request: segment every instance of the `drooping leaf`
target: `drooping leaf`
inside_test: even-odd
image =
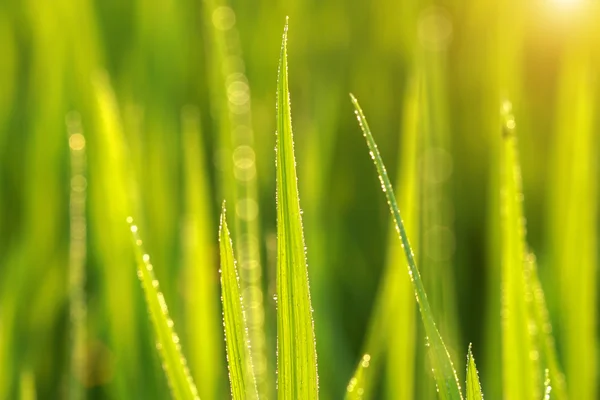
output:
[[[287,39],[288,26],[286,21],[282,43],[279,67],[277,91],[277,144],[276,148],[277,192],[277,294],[278,304],[277,309],[278,353],[278,396],[279,400],[318,399],[318,381],[316,348],[303,231],[298,191],[291,119],[290,98],[288,88]]]
[[[220,277],[222,292],[223,320],[226,342],[227,355],[231,392],[233,400],[257,399],[258,397],[250,350],[244,307],[239,284],[239,278],[229,231],[226,220],[226,214],[225,203],[223,206],[220,222],[219,240],[220,246]]]
[[[370,368],[366,369],[360,368],[364,360],[360,360],[356,371],[361,371],[365,381],[363,398],[368,399],[373,396],[373,390],[381,373],[381,364],[385,364],[386,380],[386,394],[388,398],[409,399],[414,397],[416,322],[416,305],[414,301],[414,291],[409,277],[406,273],[407,263],[403,248],[392,223],[389,228],[387,257],[385,271],[381,281],[368,329],[363,351],[370,354]],[[409,82],[402,115],[402,125],[399,155],[397,187],[399,207],[404,210],[404,222],[408,233],[413,237],[418,237],[419,228],[419,206],[418,157],[421,141],[419,135],[421,78],[418,76]],[[412,245],[416,253],[416,246],[413,240]]]
[[[479,377],[474,358],[472,354],[472,349],[471,343],[469,346],[467,360],[466,385],[466,400],[483,400],[483,395],[480,382]]]
[[[128,216],[127,221],[130,226],[137,263],[137,273],[143,287],[148,309],[152,322],[156,339],[156,346],[162,362],[162,366],[167,378],[173,398],[177,400],[199,399],[197,388],[190,374],[186,359],[183,355],[179,337],[175,331],[173,321],[169,316],[168,308],[163,294],[159,288],[159,283],[154,274],[153,266],[150,261],[150,256],[144,251],[143,244],[138,231],[138,226],[134,224],[133,218]]]
[[[409,275],[411,278],[427,336],[430,349],[429,353],[440,399],[462,399],[462,395],[456,372],[442,338],[436,326],[423,283],[421,279],[399,210],[393,190],[380,154],[365,117],[356,98],[351,94],[351,99],[355,108],[355,112],[369,148],[371,157],[375,164],[383,190],[385,194],[407,259]]]

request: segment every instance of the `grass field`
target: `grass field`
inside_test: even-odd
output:
[[[598,309],[600,105],[600,4],[591,0],[372,1],[108,0],[4,0],[0,7],[0,399],[64,399],[422,399],[537,399],[596,399],[600,395]]]

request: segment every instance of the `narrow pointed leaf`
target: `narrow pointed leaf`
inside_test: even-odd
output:
[[[216,255],[214,251],[214,231],[213,222],[210,217],[212,199],[205,160],[200,126],[199,111],[187,106],[182,114],[182,138],[184,197],[184,230],[182,252],[182,275],[184,279],[185,319],[186,332],[184,337],[188,343],[192,343],[187,352],[190,368],[196,381],[202,381],[202,385],[198,387],[200,397],[208,399],[222,397],[225,388],[224,375],[225,367],[224,348],[220,307],[218,299],[219,283],[214,279],[215,275]]]
[[[370,376],[365,372],[369,371],[371,357],[369,354],[365,354],[361,359],[356,370],[347,387],[345,399],[348,400],[362,400],[366,398],[370,398],[370,396],[365,394],[365,387]]]
[[[220,222],[219,242],[220,246],[220,259],[221,273],[220,278],[222,290],[223,318],[224,325],[231,392],[233,400],[258,399],[255,377],[253,371],[243,304],[239,284],[239,279],[229,231],[226,220],[226,212],[224,204],[223,206]]]
[[[540,357],[548,373],[548,379],[552,379],[553,398],[557,400],[564,400],[568,399],[565,378],[559,363],[553,331],[546,304],[544,292],[538,276],[535,256],[531,253],[528,258],[527,262],[529,279],[528,280],[533,298],[533,308],[532,312],[538,337]]]
[[[411,277],[416,298],[418,302],[429,344],[429,352],[440,399],[462,399],[462,395],[459,382],[449,354],[434,321],[433,315],[428,301],[423,283],[421,279],[399,210],[393,190],[380,154],[364,115],[356,98],[351,94],[352,102],[355,108],[355,112],[369,148],[371,157],[375,164],[391,212],[407,259],[409,276]]]
[[[280,58],[277,91],[277,139],[276,156],[277,166],[277,291],[278,305],[277,309],[278,351],[278,398],[288,400],[304,399],[309,400],[318,398],[317,360],[310,294],[300,206],[298,192],[291,119],[290,101],[288,87],[287,48],[287,22],[284,31]]]
[[[480,382],[479,377],[474,358],[472,352],[471,345],[469,345],[467,360],[466,390],[466,400],[483,400],[483,395]]]
[[[163,294],[159,288],[159,283],[155,276],[149,255],[144,250],[137,226],[133,223],[133,218],[128,217],[127,221],[130,225],[130,229],[133,236],[136,260],[138,265],[137,272],[144,291],[148,309],[152,322],[156,339],[156,344],[173,398],[177,400],[199,399],[197,389],[190,374],[185,357],[183,356],[179,337],[173,328],[174,322],[169,316],[168,308]]]
[[[505,120],[503,130],[503,145],[501,157],[502,167],[501,183],[502,193],[501,201],[502,211],[502,230],[501,234],[503,307],[502,337],[504,395],[506,399],[536,399],[540,392],[536,387],[536,369],[535,360],[531,357],[534,349],[529,328],[530,321],[528,299],[532,297],[528,292],[525,273],[525,256],[526,252],[525,233],[525,223],[522,206],[521,174],[517,154],[516,137],[514,133],[515,122],[511,112],[511,105],[507,102],[503,106]]]
[[[545,370],[544,390],[544,400],[550,400],[552,390],[550,374],[548,369]]]
[[[370,368],[366,369],[361,368],[364,359],[360,360],[356,371],[361,371],[365,381],[363,398],[367,399],[372,397],[374,388],[377,387],[382,365],[385,366],[386,382],[385,394],[390,398],[409,399],[414,397],[416,319],[416,305],[414,301],[414,291],[409,277],[406,273],[407,261],[401,244],[398,240],[394,224],[390,224],[387,242],[388,249],[385,270],[380,286],[364,344],[364,352],[370,354]],[[420,77],[418,74],[410,83],[405,99],[403,114],[396,189],[398,193],[399,207],[404,210],[404,222],[408,234],[416,238],[420,228],[418,215],[419,207],[418,157],[421,141],[419,136],[420,108]],[[412,244],[414,251],[418,251],[413,240]]]

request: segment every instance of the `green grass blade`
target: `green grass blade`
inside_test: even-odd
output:
[[[600,143],[598,131],[598,119],[596,106],[598,99],[597,69],[588,50],[580,46],[585,42],[571,41],[561,67],[556,115],[556,129],[551,170],[547,180],[550,187],[548,245],[552,267],[552,276],[556,279],[554,299],[560,325],[560,347],[563,351],[565,373],[568,384],[568,392],[571,399],[598,399],[598,358],[590,355],[598,353],[598,257],[599,253],[598,234],[598,150]],[[553,385],[557,385],[553,377]]]
[[[550,400],[551,396],[552,389],[551,382],[550,373],[548,369],[545,370],[544,390],[544,400]]]
[[[533,303],[532,312],[538,338],[538,346],[540,354],[540,358],[548,373],[548,379],[551,379],[553,383],[553,397],[557,400],[564,400],[568,399],[564,374],[560,366],[558,359],[553,331],[546,303],[544,292],[538,276],[536,259],[532,252],[527,259],[527,264],[528,282],[531,288],[530,290],[533,296]]]
[[[472,352],[472,347],[470,343],[467,358],[466,386],[466,400],[483,400],[483,395],[480,382],[479,377],[474,358]]]
[[[255,378],[253,370],[244,308],[239,283],[238,273],[233,251],[232,243],[226,220],[226,211],[224,202],[221,215],[219,235],[220,251],[220,278],[222,291],[223,321],[226,341],[227,355],[231,392],[233,400],[254,399],[258,398]]]
[[[503,143],[501,156],[502,224],[501,232],[502,254],[503,321],[502,336],[504,395],[506,399],[537,399],[536,380],[536,366],[532,356],[534,348],[529,328],[530,318],[528,308],[528,289],[526,284],[525,267],[526,246],[525,241],[525,223],[522,206],[521,175],[517,152],[516,137],[514,133],[515,122],[511,112],[512,106],[507,101],[503,106],[505,120],[503,128]]]
[[[377,295],[364,346],[364,352],[370,354],[370,368],[361,372],[365,380],[363,398],[370,398],[373,388],[377,383],[381,363],[385,364],[386,382],[385,392],[389,398],[400,399],[414,399],[416,320],[416,306],[414,302],[414,293],[410,279],[405,272],[408,267],[404,251],[392,223],[388,237],[388,244],[386,266]],[[416,238],[419,232],[419,208],[418,157],[421,141],[419,137],[420,93],[420,86],[419,78],[415,78],[409,83],[402,116],[402,133],[400,142],[397,185],[399,207],[404,210],[404,222],[408,234]],[[417,254],[417,247],[413,241],[413,249]],[[362,358],[356,371],[361,370]]]
[[[347,387],[345,399],[348,400],[361,400],[365,398],[369,398],[371,396],[365,394],[365,387],[369,378],[369,376],[365,373],[369,370],[371,357],[369,354],[365,354],[362,358],[356,370]]]
[[[160,355],[163,369],[166,375],[173,396],[175,400],[199,399],[198,392],[189,371],[186,360],[182,353],[180,339],[173,327],[173,320],[169,317],[168,308],[163,294],[159,289],[159,283],[155,276],[150,257],[144,250],[142,241],[132,217],[127,218],[133,238],[136,259],[138,267],[137,273],[143,287],[148,309],[152,322],[156,339],[156,347]]]
[[[422,281],[414,259],[414,255],[410,246],[393,190],[380,154],[363,112],[355,97],[351,94],[351,99],[354,106],[356,115],[366,140],[370,153],[378,172],[380,181],[396,226],[408,263],[408,271],[413,284],[416,298],[418,303],[428,339],[430,357],[440,399],[462,399],[462,395],[459,382],[449,354],[444,344],[442,337],[437,329]]]
[[[223,158],[218,167],[218,187],[222,187],[223,196],[235,212],[231,228],[236,237],[235,250],[240,266],[240,283],[244,298],[247,323],[255,374],[260,397],[265,400],[273,397],[274,384],[272,363],[266,355],[265,316],[262,276],[260,213],[258,178],[252,115],[251,92],[250,85],[245,72],[244,56],[240,42],[235,13],[227,0],[205,0],[204,9],[208,19],[211,53],[211,78],[209,84],[212,93],[211,104],[218,129],[217,142]]]
[[[69,281],[69,312],[71,327],[71,351],[69,387],[69,400],[85,399],[85,389],[82,382],[86,369],[86,317],[87,311],[85,295],[85,272],[87,250],[86,243],[87,232],[86,211],[86,158],[85,139],[82,133],[81,120],[78,113],[71,113],[67,118],[67,124],[69,139],[71,174],[70,208]]]
[[[288,24],[286,20],[282,43],[278,75],[277,96],[277,143],[276,147],[277,201],[277,291],[278,305],[277,309],[278,347],[278,396],[279,400],[318,399],[318,380],[316,346],[308,277],[308,273],[298,189],[292,129],[290,101],[288,86],[287,41]]]
[[[199,111],[191,107],[186,107],[182,114],[182,150],[183,154],[185,207],[183,245],[183,273],[185,285],[185,321],[186,331],[184,336],[188,343],[193,343],[187,354],[193,376],[197,382],[202,378],[202,385],[198,388],[200,397],[209,399],[222,397],[225,384],[223,377],[225,369],[224,348],[222,337],[222,325],[218,298],[219,292],[219,284],[215,278],[216,255],[214,251],[214,233],[211,215],[211,196],[200,126]]]

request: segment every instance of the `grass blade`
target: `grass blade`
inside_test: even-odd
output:
[[[537,399],[536,380],[536,366],[532,356],[534,348],[529,330],[530,319],[527,300],[528,294],[525,272],[525,256],[527,251],[525,241],[525,223],[522,206],[521,175],[517,152],[516,139],[514,132],[515,123],[511,104],[507,102],[502,106],[505,120],[503,130],[503,144],[501,158],[502,222],[501,220],[503,312],[502,338],[504,393],[505,399]]]
[[[223,354],[222,326],[218,298],[219,284],[216,278],[216,257],[213,240],[214,233],[212,219],[210,219],[212,198],[209,185],[200,125],[199,111],[189,105],[182,113],[182,147],[184,167],[184,179],[185,207],[183,245],[183,273],[185,285],[185,305],[186,341],[194,344],[188,351],[188,359],[195,381],[202,379],[203,385],[198,388],[200,397],[209,399],[222,397],[225,384],[223,379],[225,368]]]
[[[85,399],[85,389],[82,382],[86,369],[86,316],[87,312],[85,290],[85,272],[87,250],[86,243],[87,232],[86,219],[86,160],[85,139],[82,133],[81,120],[78,113],[70,113],[67,118],[67,125],[69,137],[71,176],[70,207],[70,234],[69,257],[69,297],[71,332],[71,357],[69,391],[69,400]]]
[[[180,340],[173,327],[173,321],[169,316],[167,305],[163,294],[159,289],[159,283],[155,276],[149,255],[143,250],[142,241],[138,232],[138,227],[134,223],[132,217],[128,217],[127,221],[130,225],[130,229],[133,236],[135,254],[138,266],[137,273],[143,287],[147,303],[148,311],[152,321],[156,338],[156,347],[160,355],[163,369],[166,375],[174,400],[199,399],[197,389],[190,374],[185,357],[182,355]]]
[[[366,372],[369,371],[371,357],[369,354],[365,354],[362,358],[354,374],[347,387],[345,399],[348,400],[362,400],[365,395],[365,387],[369,376],[366,375]]]
[[[385,362],[386,384],[386,394],[389,398],[400,399],[414,399],[416,319],[416,306],[413,299],[414,293],[410,279],[405,272],[408,267],[403,248],[397,238],[397,233],[391,224],[388,236],[388,251],[384,275],[381,280],[379,289],[363,350],[370,355],[370,368],[360,373],[364,376],[364,398],[370,398],[373,388],[376,384],[381,363]],[[419,206],[418,157],[421,141],[419,136],[420,94],[420,86],[419,78],[415,78],[409,84],[405,99],[399,160],[397,187],[399,191],[399,205],[404,211],[404,222],[408,233],[413,237],[418,237],[420,227],[419,220]],[[362,358],[356,371],[362,370]],[[414,241],[413,248],[417,252]]]
[[[548,369],[545,370],[544,390],[544,400],[550,400],[550,395],[552,390],[550,374]]]
[[[288,87],[287,44],[288,25],[286,20],[282,42],[278,75],[277,96],[277,140],[276,151],[277,197],[277,292],[278,306],[277,310],[278,352],[278,398],[287,400],[304,399],[318,399],[318,380],[316,346],[314,331],[303,230],[298,190],[291,118],[290,98]]]
[[[469,346],[467,360],[466,387],[466,400],[483,400],[483,395],[480,382],[479,377],[474,358],[472,354],[472,348],[471,343]]]
[[[430,350],[429,352],[440,399],[462,399],[461,391],[456,372],[442,338],[435,324],[433,316],[420,275],[415,262],[413,253],[411,248],[390,181],[378,149],[359,103],[352,94],[351,98],[360,125],[367,142],[371,156],[377,169],[382,187],[387,199],[408,263],[408,271],[411,278],[427,336]]]
[[[221,278],[223,313],[223,321],[226,341],[227,355],[231,392],[233,400],[258,399],[256,384],[253,369],[243,303],[239,283],[239,278],[229,231],[226,220],[226,211],[224,202],[221,215],[219,231]]]
[[[568,399],[564,374],[559,364],[553,332],[548,310],[546,305],[545,296],[538,275],[535,256],[532,252],[527,259],[527,267],[528,281],[533,298],[533,303],[532,312],[538,338],[538,346],[540,353],[540,360],[546,367],[548,378],[552,380],[553,384],[553,397],[557,400],[564,400]]]
[[[223,189],[223,197],[235,211],[233,218],[232,230],[236,236],[235,250],[240,266],[240,283],[244,298],[248,331],[257,386],[261,398],[265,400],[273,397],[272,362],[268,359],[266,350],[264,298],[262,284],[262,275],[260,214],[258,178],[252,116],[251,95],[250,85],[245,73],[245,64],[236,21],[236,14],[227,0],[206,0],[204,3],[206,15],[210,18],[209,30],[211,53],[211,77],[209,84],[212,93],[211,101],[218,129],[217,142],[223,159],[219,166],[219,184]]]
[[[552,168],[548,177],[550,186],[548,246],[552,263],[552,275],[556,280],[554,298],[560,324],[560,346],[564,353],[564,365],[570,399],[598,399],[598,358],[590,355],[598,353],[598,256],[599,252],[598,235],[598,153],[599,139],[596,106],[598,98],[597,70],[590,54],[578,41],[570,42],[560,72],[555,141],[553,151]]]

